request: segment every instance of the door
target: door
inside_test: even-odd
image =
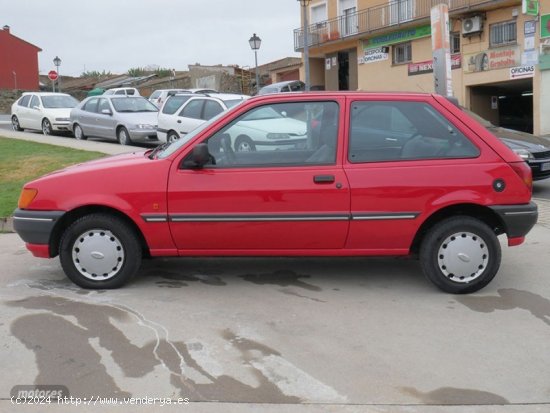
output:
[[[274,103],[250,109],[204,141],[208,146],[213,161],[198,170],[190,166],[190,155],[183,159],[181,164],[175,163],[169,179],[168,192],[170,227],[178,249],[184,254],[197,254],[201,250],[213,254],[241,250],[246,254],[267,254],[276,251],[292,254],[300,252],[342,248],[345,244],[349,223],[349,187],[338,157],[337,147],[340,102],[316,102]],[[236,140],[245,128],[256,145],[250,151],[234,152]],[[254,121],[254,132],[248,125]],[[243,128],[243,121],[249,124]]]
[[[109,99],[105,98],[100,98],[98,104],[97,108],[97,112],[95,122],[96,136],[110,138],[116,137],[116,132],[115,128],[117,123],[113,115],[114,111],[109,102]],[[109,113],[103,113],[103,111],[109,111]]]
[[[198,99],[192,98],[187,102],[178,115],[177,124],[177,130],[180,137],[183,136],[204,122],[202,115],[205,99]]]
[[[41,108],[42,106],[39,97],[36,95],[32,95],[29,106],[28,111],[28,127],[32,129],[40,130],[42,128],[41,124],[43,116]]]
[[[29,108],[28,108],[32,95],[24,95],[19,101],[17,105],[17,112],[16,114],[21,128],[30,128],[28,122],[28,116]]]
[[[98,132],[95,121],[97,113],[97,107],[99,98],[92,98],[86,102],[78,113],[77,122],[81,127],[83,131],[86,136],[98,136]]]

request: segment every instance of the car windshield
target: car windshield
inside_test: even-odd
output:
[[[280,113],[275,110],[270,106],[267,106],[251,112],[246,116],[242,119],[245,121],[263,120],[268,119],[275,119],[284,118],[284,115]]]
[[[56,95],[58,96],[41,96],[43,107],[46,108],[73,108],[80,102],[71,96]]]
[[[112,103],[114,107],[117,112],[129,113],[142,112],[156,112],[159,110],[146,99],[141,97],[140,98],[124,97],[119,98],[115,98],[111,99]]]

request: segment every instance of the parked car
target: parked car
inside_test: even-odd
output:
[[[517,154],[528,164],[532,171],[533,180],[538,180],[545,179],[550,177],[550,141],[546,139],[527,133],[496,126],[489,121],[469,110],[464,109],[467,113],[488,129],[492,133],[500,139]]]
[[[220,92],[214,89],[202,88],[192,88],[190,89],[186,89],[182,91],[185,93],[205,94],[217,93],[221,93]]]
[[[292,81],[285,81],[271,84],[263,87],[259,90],[258,95],[277,93],[294,92],[305,91],[305,85],[302,81],[296,80]]]
[[[204,122],[212,118],[222,112],[242,102],[249,96],[234,94],[217,94],[201,95],[189,93],[175,95],[169,98],[160,112],[158,116],[158,127],[157,134],[160,141],[165,142],[171,142],[179,139]]]
[[[50,135],[56,132],[66,132],[70,131],[70,126],[69,118],[71,109],[75,107],[79,102],[70,95],[61,93],[39,92],[26,92],[11,106],[11,118],[12,126],[15,131],[21,131],[25,129],[41,130],[44,135]]]
[[[70,112],[70,124],[76,139],[85,139],[92,137],[115,139],[122,145],[131,145],[134,141],[151,142],[158,142],[156,131],[158,109],[144,97],[129,97],[113,95],[102,95],[87,98]]]
[[[178,93],[184,93],[187,91],[183,89],[157,89],[150,95],[148,100],[160,109],[164,103],[169,97],[174,95]]]
[[[132,96],[136,96],[134,97],[140,96],[138,89],[129,87],[124,87],[122,88],[113,88],[105,90],[104,95],[117,95]]]
[[[24,186],[14,218],[14,227],[34,256],[49,258],[59,255],[63,270],[72,281],[84,288],[119,288],[138,273],[142,256],[418,256],[424,274],[434,285],[449,293],[470,293],[485,287],[497,273],[501,260],[501,247],[497,235],[507,236],[508,246],[520,245],[537,220],[537,206],[531,202],[532,187],[531,170],[523,160],[489,131],[444,97],[438,95],[341,92],[303,93],[254,97],[201,125],[183,139],[143,152],[136,152],[83,163],[31,181]],[[227,131],[262,112],[268,108],[307,123],[305,144],[247,152],[234,152]],[[266,118],[262,128],[276,134],[280,131]]]

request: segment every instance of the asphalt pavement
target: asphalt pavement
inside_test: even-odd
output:
[[[16,234],[0,234],[0,365],[4,374],[0,378],[0,412],[184,411],[203,412],[261,412],[492,413],[546,413],[550,412],[550,280],[548,273],[550,237],[550,201],[539,199],[541,218],[523,245],[509,249],[503,242],[503,261],[498,275],[483,291],[463,297],[441,293],[422,277],[418,262],[404,259],[320,258],[206,258],[160,259],[145,261],[136,279],[124,288],[112,291],[89,291],[78,288],[66,279],[57,260],[34,259]],[[15,385],[65,385],[73,398],[64,404],[14,405],[9,395]],[[2,135],[112,153],[136,150],[111,143],[79,141],[66,137],[45,137],[41,134],[0,131]]]

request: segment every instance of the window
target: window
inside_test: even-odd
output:
[[[203,117],[204,120],[208,120],[220,113],[223,112],[224,108],[217,102],[212,100],[206,100],[205,103]]]
[[[213,158],[212,167],[218,168],[233,167],[244,167],[314,165],[330,165],[336,163],[336,154],[338,130],[338,105],[334,102],[292,102],[266,105],[252,109],[229,124],[207,140],[209,151]]]
[[[403,102],[369,101],[352,103],[351,119],[350,140],[348,159],[354,163],[404,160],[413,160],[437,158],[464,158],[475,157],[479,155],[479,151],[459,130],[428,104],[420,102]]]
[[[415,0],[389,0],[390,24],[397,24],[403,22],[409,21],[413,19],[415,15]]]
[[[99,99],[97,98],[92,98],[84,105],[82,109],[85,111],[92,112],[96,112],[97,110],[97,106]]]
[[[197,119],[202,119],[201,116],[202,108],[204,103],[204,99],[195,99],[188,102],[183,109],[179,114],[179,116]]]
[[[175,113],[185,102],[191,98],[191,96],[173,96],[168,99],[162,109],[162,113],[171,115]]]
[[[460,33],[456,32],[452,32],[451,34],[450,32],[450,52],[451,54],[455,54],[460,53]]]
[[[489,25],[490,27],[490,46],[492,47],[510,44],[515,44],[517,40],[517,31],[516,20]]]
[[[159,90],[154,91],[150,96],[149,99],[156,99],[160,96],[162,92]]]
[[[358,27],[358,23],[356,11],[356,0],[339,0],[339,8],[341,16],[340,25],[340,31],[342,36],[346,36],[351,35],[357,32]]]
[[[412,61],[412,45],[410,41],[405,43],[397,44],[392,47],[393,51],[393,64],[400,64],[410,62]]]
[[[103,98],[99,100],[98,111],[100,113],[102,113],[103,110],[109,110],[111,113],[111,108],[109,104],[108,100]]]
[[[312,24],[316,24],[321,23],[326,20],[327,20],[327,8],[326,3],[325,3],[317,5],[311,6],[311,13],[310,22]]]
[[[31,108],[39,107],[40,106],[40,102],[38,96],[34,95],[33,95],[31,100],[30,107]]]
[[[19,100],[18,105],[18,106],[27,107],[30,101],[31,97],[31,95],[25,95]]]
[[[117,95],[125,95],[125,91],[123,90],[119,90],[114,93]]]

